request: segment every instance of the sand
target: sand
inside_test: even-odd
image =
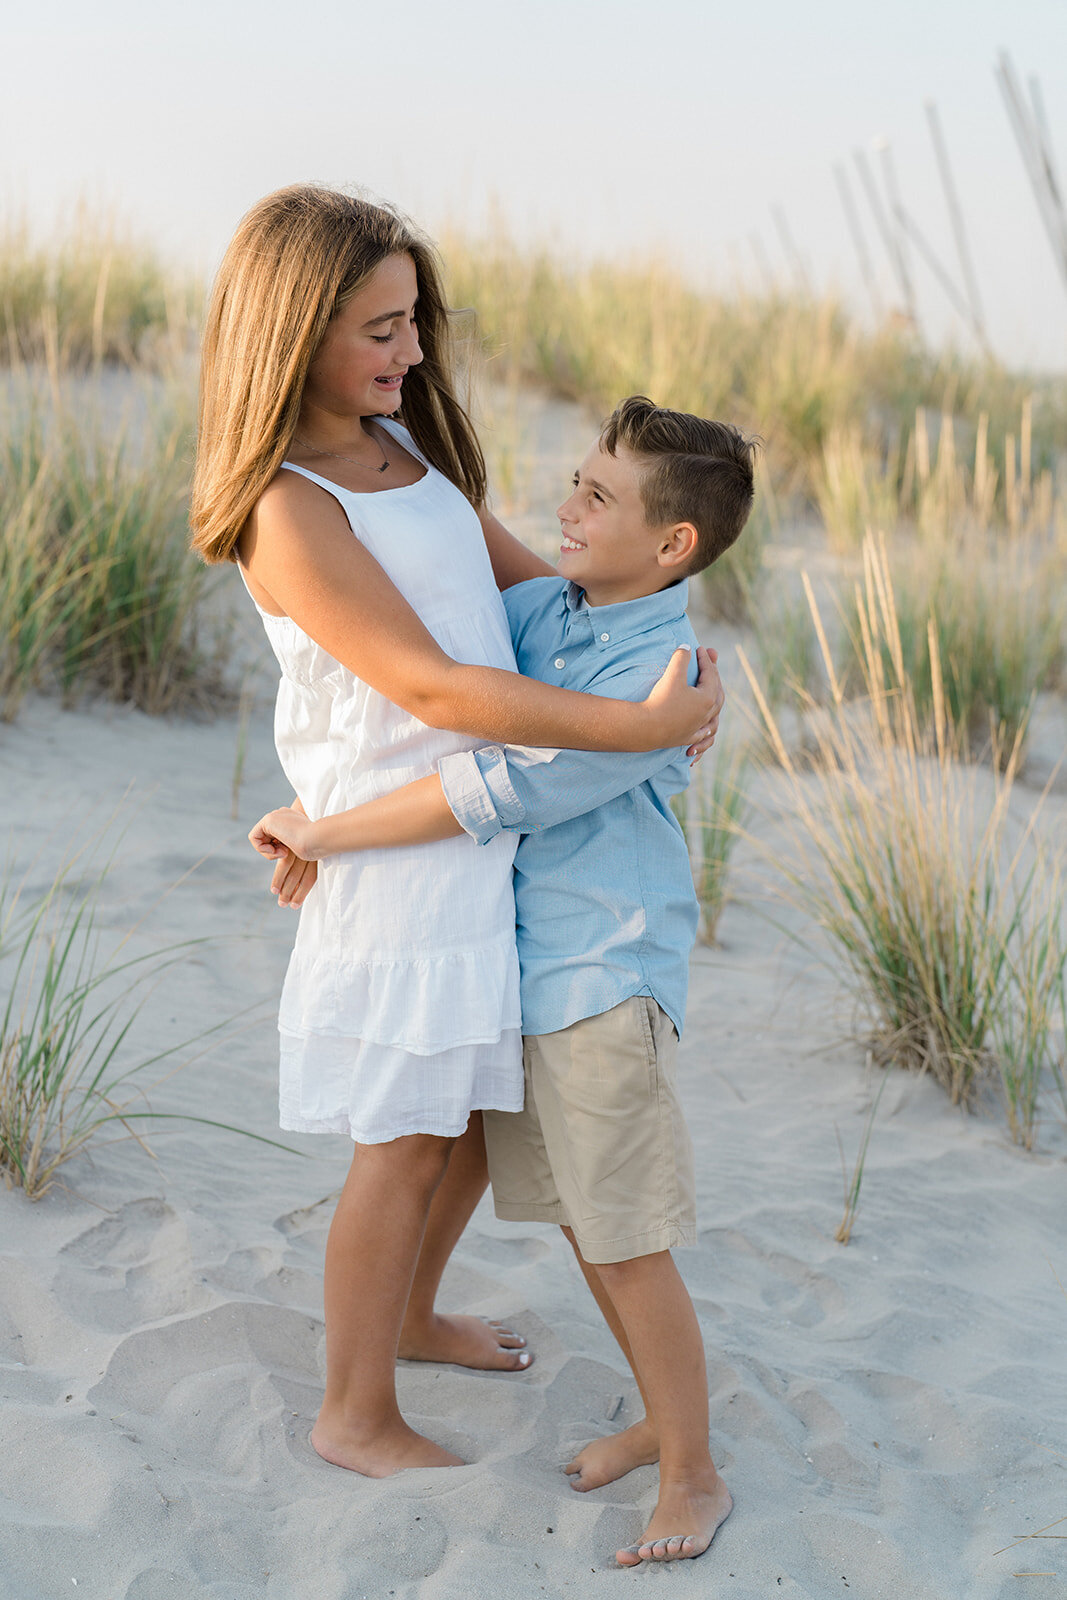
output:
[[[706,1335],[714,1455],[735,1495],[736,1511],[700,1562],[621,1572],[612,1552],[639,1534],[656,1495],[652,1468],[580,1497],[560,1472],[573,1447],[638,1415],[635,1388],[560,1239],[550,1227],[498,1223],[483,1202],[447,1273],[445,1307],[502,1316],[526,1333],[537,1362],[519,1377],[404,1363],[398,1386],[409,1419],[472,1464],[371,1482],[323,1464],[306,1443],[322,1386],[321,1261],[332,1201],[347,1168],[347,1141],[276,1135],[273,1012],[294,927],[265,892],[266,871],[244,842],[248,825],[286,794],[271,746],[269,701],[260,672],[236,819],[230,817],[238,717],[201,724],[36,701],[0,737],[0,786],[12,859],[31,887],[45,883],[68,847],[117,812],[123,836],[100,909],[115,934],[138,923],[131,950],[208,937],[150,993],[137,1035],[146,1052],[216,1027],[215,1045],[151,1090],[153,1108],[216,1118],[297,1147],[299,1155],[196,1124],[165,1122],[148,1134],[155,1158],[127,1139],[78,1157],[40,1203],[0,1190],[0,1368],[4,1400],[0,1479],[0,1600],[180,1600],[207,1595],[224,1600],[448,1600],[666,1592],[682,1597],[896,1600],[1038,1600],[1067,1591],[1063,1542],[1012,1542],[1067,1515],[1067,1297],[1065,1130],[1050,1115],[1033,1155],[1010,1146],[994,1106],[965,1117],[930,1082],[893,1075],[879,1106],[852,1244],[834,1243],[843,1189],[835,1130],[852,1158],[876,1084],[835,976],[744,899],[725,912],[721,949],[697,949],[680,1075],[698,1152],[700,1244],[678,1255]]]

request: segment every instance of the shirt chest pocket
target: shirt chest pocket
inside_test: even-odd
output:
[[[638,701],[646,698],[662,675],[667,665],[667,660],[630,663],[627,666],[624,680],[620,680],[618,687],[614,692],[609,684],[604,691],[609,694],[616,693],[618,697]]]

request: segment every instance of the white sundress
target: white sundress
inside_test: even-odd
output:
[[[441,842],[339,855],[320,862],[317,883],[304,904],[280,1002],[280,1125],[284,1130],[345,1133],[360,1143],[379,1143],[415,1133],[457,1137],[473,1108],[519,1110],[523,1100],[519,991],[511,869],[516,837],[502,833],[483,848],[465,835]],[[427,726],[373,690],[287,619],[258,609],[281,670],[274,735],[281,765],[310,817],[338,813],[431,773],[445,754],[476,747],[478,741]],[[508,627],[477,517],[462,493],[424,460],[401,425],[377,419],[428,470],[415,484],[369,494],[350,491],[303,468],[286,465],[324,488],[340,502],[355,536],[376,559],[445,652],[458,661],[516,670]]]

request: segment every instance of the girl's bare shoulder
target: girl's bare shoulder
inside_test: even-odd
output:
[[[281,467],[259,496],[249,516],[247,531],[254,537],[258,535],[268,539],[317,536],[334,531],[347,532],[347,520],[338,502],[327,489],[296,472]]]

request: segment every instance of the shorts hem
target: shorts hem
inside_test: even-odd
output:
[[[619,1263],[675,1248],[695,1245],[697,1241],[695,1226],[668,1224],[658,1229],[620,1239],[602,1241],[584,1240],[578,1229],[571,1224],[575,1239],[584,1261],[592,1265]]]
[[[560,1203],[514,1203],[497,1200],[494,1195],[494,1213],[499,1220],[515,1222],[530,1221],[552,1223],[562,1225],[567,1223],[567,1218]]]

